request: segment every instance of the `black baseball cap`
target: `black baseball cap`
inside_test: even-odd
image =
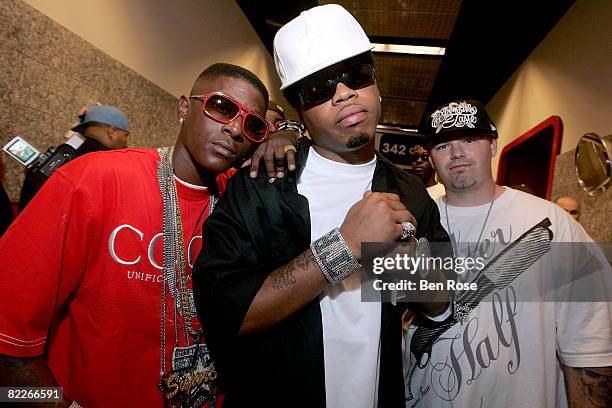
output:
[[[427,137],[429,145],[435,144],[442,139],[450,139],[464,137],[471,134],[485,134],[490,135],[494,140],[498,138],[497,128],[487,113],[482,103],[477,100],[464,100],[462,99],[449,102],[437,108],[427,116],[426,127],[424,132]]]

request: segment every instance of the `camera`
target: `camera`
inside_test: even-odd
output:
[[[27,168],[24,182],[21,193],[19,206],[22,210],[25,206],[53,173],[61,166],[79,156],[77,150],[85,141],[77,134],[75,134],[63,144],[56,147],[50,147],[42,154],[22,137],[17,136],[4,146],[3,150],[21,164]]]
[[[44,183],[53,173],[59,167],[78,156],[77,150],[83,142],[80,136],[74,134],[67,142],[56,147],[50,147],[46,152],[42,154],[24,139],[18,135],[4,146],[3,150],[12,157],[27,168],[27,173],[32,177],[39,179]]]
[[[43,183],[52,175],[54,171],[64,164],[78,156],[77,150],[69,144],[62,144],[56,147],[51,147],[44,153],[39,156],[28,168],[27,172],[33,180],[39,180]]]

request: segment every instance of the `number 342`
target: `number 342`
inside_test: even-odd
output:
[[[399,155],[406,155],[406,145],[385,143],[382,144],[382,150],[381,148],[382,153],[391,153]]]

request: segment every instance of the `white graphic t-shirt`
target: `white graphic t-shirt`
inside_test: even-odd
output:
[[[517,262],[500,269],[501,274],[518,265],[518,276],[503,288],[493,290],[473,308],[467,317],[435,336],[413,325],[407,333],[404,365],[407,407],[554,407],[567,405],[562,373],[557,358],[565,365],[579,367],[612,365],[612,303],[590,302],[530,301],[529,291],[537,292],[542,282],[533,277],[545,271],[559,273],[570,265],[578,265],[581,261],[570,257],[571,253],[559,256],[558,242],[592,242],[581,226],[554,204],[523,192],[507,188],[495,201],[483,231],[483,226],[490,204],[474,207],[445,207],[444,197],[437,201],[443,226],[449,231],[457,256],[483,257],[486,264],[507,247],[515,260],[535,255],[513,244],[520,236],[547,218],[551,223],[541,231],[551,230],[553,236],[550,250],[537,249],[533,264]],[[594,257],[599,269],[588,277],[602,281],[601,286],[610,288],[612,272],[602,253]],[[461,276],[461,280],[473,280],[478,274],[478,270]],[[601,300],[610,295],[598,294],[593,299]],[[514,254],[509,250],[519,248]],[[482,231],[480,242],[476,243]]]

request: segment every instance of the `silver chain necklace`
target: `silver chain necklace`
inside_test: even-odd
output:
[[[199,339],[201,332],[193,328],[192,321],[195,316],[195,311],[192,292],[188,286],[186,271],[186,264],[182,222],[173,171],[172,159],[174,147],[164,147],[159,150],[160,158],[157,169],[157,176],[163,203],[163,258],[161,316],[161,328],[160,377],[162,381],[166,371],[166,313],[168,293],[174,300],[175,330],[178,330],[177,314],[182,315],[184,323],[184,335],[187,344],[189,337],[188,333],[192,334],[195,339]],[[208,214],[212,214],[217,198],[211,194],[208,206]],[[175,335],[178,345],[178,331]]]
[[[456,298],[453,300],[454,306],[453,305],[454,313],[454,319],[463,325],[467,320],[471,310],[469,305],[464,303],[458,302]],[[476,253],[487,223],[493,207],[493,205],[496,199],[495,189],[494,188],[493,196],[480,232],[473,252],[470,254],[468,249],[467,257],[473,258]],[[448,196],[444,198],[445,206],[445,212],[449,236],[452,233],[450,227],[450,219],[448,213]],[[453,254],[456,258],[458,256],[459,248],[455,248],[453,244]],[[459,244],[457,241],[457,247]]]
[[[473,258],[474,254],[475,255],[486,226],[494,203],[496,199],[495,190],[494,191],[493,196],[490,204],[484,221],[476,242],[476,246],[470,255],[469,250],[467,256]],[[448,196],[444,198],[446,219],[447,223],[447,227],[449,235],[453,233],[452,232],[450,226],[450,219],[448,213]],[[459,255],[458,254],[459,248],[453,248],[453,253],[455,257]]]

